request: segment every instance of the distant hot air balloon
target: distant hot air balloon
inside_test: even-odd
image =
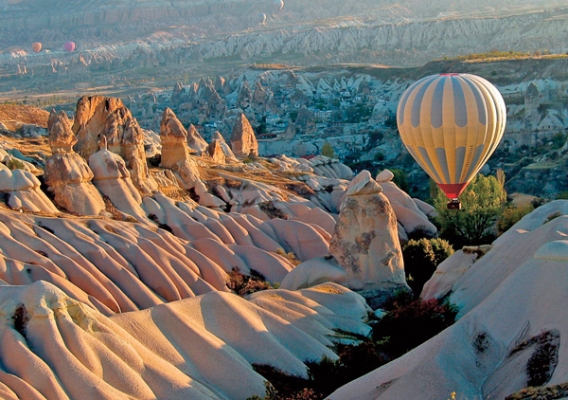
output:
[[[402,141],[410,153],[419,164],[438,185],[450,200],[447,208],[459,208],[458,197],[487,161],[499,143],[503,135],[506,122],[506,110],[504,100],[496,88],[488,81],[475,75],[451,73],[429,76],[414,83],[404,92],[399,103],[397,113],[397,122]]]
[[[69,41],[64,44],[64,49],[68,52],[73,52],[76,46],[74,42],[70,41]]]
[[[284,5],[284,0],[275,0],[274,3],[274,7],[275,7],[277,11],[281,11],[283,9]]]
[[[42,48],[42,44],[39,42],[36,42],[32,43],[32,50],[36,53],[40,52]]]

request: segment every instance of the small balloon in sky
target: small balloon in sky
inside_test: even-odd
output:
[[[76,46],[74,42],[70,41],[69,41],[65,43],[64,46],[65,51],[69,52],[73,52],[74,51]]]
[[[40,52],[42,48],[42,43],[38,42],[34,42],[33,44],[32,42],[32,50],[36,53]]]

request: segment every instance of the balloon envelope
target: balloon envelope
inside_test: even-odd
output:
[[[274,6],[279,12],[284,6],[284,1],[282,0],[275,0],[274,2]]]
[[[74,42],[70,41],[64,44],[64,49],[69,52],[73,52],[76,46]]]
[[[37,53],[41,51],[42,47],[42,44],[39,42],[36,42],[32,43],[32,50]]]
[[[397,123],[402,140],[409,152],[419,164],[438,185],[450,199],[457,198],[486,162],[500,142],[504,132],[506,120],[506,110],[504,100],[496,88],[485,79],[471,74],[440,74],[426,77],[414,83],[403,93],[397,109]]]

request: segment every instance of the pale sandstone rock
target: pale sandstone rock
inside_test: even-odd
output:
[[[258,143],[254,132],[250,123],[244,114],[240,113],[236,121],[231,136],[231,147],[232,151],[237,158],[243,158],[249,156],[249,155],[258,156]]]
[[[437,228],[428,220],[428,215],[419,208],[416,201],[398,187],[392,181],[392,172],[384,169],[377,177],[383,180],[381,186],[384,194],[389,200],[398,220],[403,227],[406,233],[410,234],[417,230],[421,230],[426,234],[433,237],[437,235]],[[422,207],[426,209],[427,207],[423,205]],[[429,210],[432,215],[433,211]]]
[[[222,149],[220,141],[216,139],[214,139],[209,145],[206,150],[206,154],[215,162],[219,164],[224,164],[225,162],[225,154]]]
[[[340,214],[330,246],[330,253],[336,258],[340,265],[347,273],[346,283],[350,288],[364,292],[367,297],[376,298],[375,304],[380,302],[398,290],[409,290],[405,278],[402,254],[398,238],[396,217],[388,200],[381,192],[381,188],[377,182],[373,180],[368,171],[363,171],[352,180],[340,209]]]
[[[192,188],[201,181],[200,175],[196,161],[190,155],[190,150],[187,144],[187,132],[181,123],[170,108],[166,108],[163,114],[160,127],[160,135],[162,146],[162,150],[161,167],[173,170],[178,178],[179,185],[184,189],[188,190]]]
[[[194,150],[197,154],[201,154],[207,149],[208,145],[207,143],[199,133],[193,124],[190,124],[187,131],[187,143],[190,149]]]
[[[48,120],[49,142],[52,149],[52,156],[47,158],[45,167],[44,180],[53,194],[55,202],[61,207],[68,211],[81,215],[97,215],[105,210],[105,204],[99,192],[91,182],[94,176],[86,161],[71,148],[78,141],[71,129],[69,120],[64,112],[56,113],[52,111]]]
[[[98,150],[98,144],[102,136],[106,137],[108,150],[122,157],[131,174],[131,178],[137,188],[146,196],[158,188],[156,183],[150,175],[146,161],[146,155],[144,147],[144,133],[128,108],[124,105],[120,99],[101,96],[84,96],[78,101],[72,130],[79,140],[73,148],[86,160]]]
[[[11,170],[0,162],[0,193],[7,195],[7,203],[10,208],[17,210],[23,210],[35,212],[44,212],[56,214],[60,212],[40,189],[41,184],[37,178],[30,172],[18,169]]]
[[[565,214],[568,203],[563,200],[549,203],[538,208],[494,242],[492,248],[472,265],[466,271],[452,286],[448,301],[461,307],[455,324],[400,358],[345,386],[330,395],[331,399],[355,398],[362,399],[399,399],[446,398],[448,392],[455,392],[467,398],[505,398],[526,388],[529,381],[535,378],[533,371],[534,360],[547,354],[538,366],[545,369],[550,380],[542,387],[533,387],[544,399],[562,383],[568,370],[566,349],[562,344],[562,338],[568,335],[568,325],[564,317],[566,289],[568,248],[565,238],[568,231],[568,218]],[[547,221],[552,212],[562,215]],[[458,261],[464,254],[454,253]]]
[[[166,108],[163,113],[160,128],[160,135],[162,147],[162,151],[161,166],[165,168],[171,168],[178,162],[187,160],[189,157],[189,149],[187,145],[187,132],[181,123],[170,108]]]
[[[104,132],[108,117],[117,110],[125,109],[124,105],[120,99],[101,96],[84,96],[79,99],[77,104],[74,121],[72,129],[78,140],[74,148],[76,152],[86,159],[99,150],[99,136]]]
[[[101,150],[94,154],[89,159],[89,166],[94,173],[93,183],[101,193],[108,197],[114,206],[120,211],[135,218],[140,221],[146,220],[146,215],[141,207],[142,199],[138,191],[130,178],[130,174],[123,159],[119,156],[107,150],[105,136],[101,143]]]
[[[297,290],[310,287],[327,282],[334,282],[344,285],[347,278],[347,274],[345,270],[339,266],[335,260],[324,257],[319,257],[301,263],[288,273],[281,282],[280,289]]]

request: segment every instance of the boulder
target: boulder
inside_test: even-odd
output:
[[[369,299],[372,307],[376,308],[379,304],[399,290],[410,290],[406,283],[401,249],[398,237],[396,216],[387,198],[382,192],[381,186],[373,179],[368,171],[362,171],[353,180],[346,191],[346,195],[341,205],[339,218],[330,245],[330,252],[337,260],[339,264],[347,273],[346,283],[348,287],[361,292],[363,296]]]
[[[146,220],[146,215],[141,207],[142,199],[139,193],[130,178],[130,174],[123,159],[119,156],[109,151],[106,145],[106,139],[103,135],[101,142],[101,150],[94,154],[89,159],[89,165],[93,172],[94,176],[93,183],[101,193],[108,197],[111,203],[121,212],[125,214],[124,219],[128,216],[132,216],[140,221]]]

